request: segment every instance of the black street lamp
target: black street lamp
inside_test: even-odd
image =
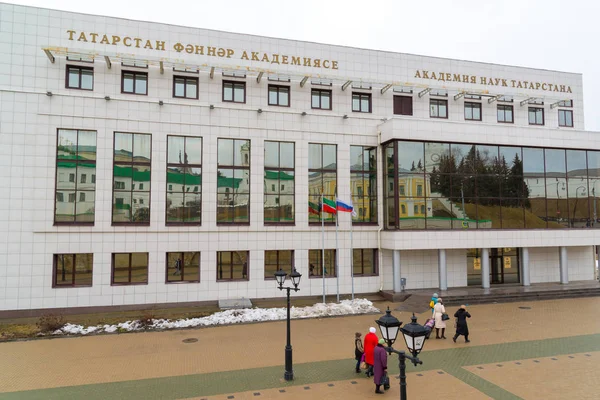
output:
[[[400,400],[407,400],[406,385],[406,359],[408,359],[416,366],[423,363],[417,357],[424,345],[427,333],[426,329],[421,325],[417,323],[417,319],[414,314],[411,318],[411,323],[401,328],[402,323],[398,319],[391,315],[391,312],[388,307],[386,314],[376,321],[380,329],[383,338],[388,344],[386,351],[390,354],[394,353],[399,355],[400,381]],[[412,356],[406,355],[404,351],[398,351],[392,348],[392,344],[396,341],[399,330],[402,332],[406,345]]]
[[[279,289],[287,291],[287,343],[285,349],[285,367],[284,378],[287,382],[294,379],[292,364],[291,328],[290,307],[290,291],[292,290],[296,291],[300,290],[298,287],[302,275],[294,269],[294,270],[290,275],[291,280],[294,287],[282,287],[287,277],[287,273],[281,269],[274,273]]]

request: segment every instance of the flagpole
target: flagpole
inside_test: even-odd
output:
[[[335,216],[336,222],[336,253],[335,262],[336,280],[337,300],[338,304],[340,300],[339,287],[339,267],[338,269],[339,261],[338,263],[339,256],[338,235],[338,218],[339,214],[337,208],[337,198],[336,201],[336,212]]]
[[[354,212],[353,210],[350,214],[351,215],[350,226],[351,224],[350,235],[350,239],[351,249],[350,256],[351,254],[350,261],[351,278],[352,286],[352,300],[354,300],[354,284],[353,277],[354,279],[353,268],[353,222],[352,220]]]
[[[320,214],[322,222],[322,258],[321,263],[322,271],[321,269],[322,275],[323,297],[323,303],[325,304],[326,303],[325,294],[326,296],[325,285],[325,242],[324,225],[323,210],[324,206],[323,201],[323,191],[321,191],[321,207]]]

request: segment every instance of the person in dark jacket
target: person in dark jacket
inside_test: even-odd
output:
[[[364,350],[361,337],[361,333],[356,331],[355,336],[355,360],[357,361],[356,366],[356,373],[360,373],[362,371],[361,370],[360,366],[362,357],[364,353]]]
[[[467,321],[467,318],[470,318],[471,316],[467,310],[465,305],[461,305],[454,315],[455,318],[457,318],[456,323],[456,333],[453,338],[453,341],[456,343],[457,338],[461,335],[465,336],[465,342],[468,343],[470,342],[469,337],[468,339],[469,333]]]
[[[385,342],[385,339],[380,339],[377,345],[374,350],[374,362],[373,367],[374,375],[374,381],[376,388],[375,393],[380,394],[385,393],[379,389],[383,383],[382,380],[387,372],[387,353],[384,346]]]

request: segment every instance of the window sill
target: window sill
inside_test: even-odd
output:
[[[91,287],[94,285],[78,285],[74,284],[76,285],[53,285],[52,288],[55,289],[61,289],[66,288],[64,289],[75,288],[82,288]]]
[[[243,278],[241,279],[217,279],[216,281],[217,283],[230,282],[249,282],[249,278]]]
[[[190,280],[174,281],[170,281],[166,280],[165,283],[166,284],[179,284],[196,283],[200,283],[200,282],[199,278],[198,280]]]
[[[94,226],[95,223],[93,222],[54,222],[53,226],[70,226],[68,227],[77,226]]]
[[[111,282],[111,286],[135,286],[148,285],[148,282],[144,282],[126,283],[119,283]]]
[[[321,276],[316,275],[312,275],[308,277],[310,278],[308,279],[323,279],[323,277]],[[336,276],[325,276],[325,280],[326,279],[336,278]]]

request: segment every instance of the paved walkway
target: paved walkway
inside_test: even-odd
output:
[[[277,322],[164,332],[140,333],[0,343],[0,399],[211,399],[273,399],[284,400],[321,398],[332,399],[399,398],[397,357],[391,356],[388,362],[393,385],[385,396],[375,396],[372,380],[354,372],[353,349],[354,331],[366,332],[380,315],[372,315],[292,321],[295,380],[289,383],[282,380],[285,339],[285,322]],[[600,376],[600,319],[593,317],[600,307],[600,297],[522,303],[475,305],[468,308],[473,317],[470,321],[471,343],[452,343],[451,323],[446,340],[428,340],[422,355],[424,365],[408,368],[408,392],[411,399],[431,397],[434,391],[445,399],[562,399],[566,393],[580,399],[596,399]],[[393,311],[405,323],[411,320],[408,311]],[[417,315],[422,323],[428,313]],[[193,343],[181,342],[189,338],[198,339]],[[389,303],[378,303],[382,311]]]

